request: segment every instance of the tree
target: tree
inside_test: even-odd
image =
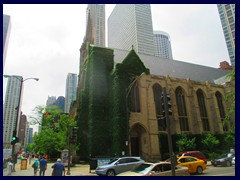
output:
[[[223,122],[224,125],[229,123],[230,122],[231,122],[231,117],[235,112],[235,91],[233,88],[233,90],[229,92],[225,98],[225,99],[230,105],[230,106],[227,112]],[[230,78],[232,83],[235,83],[235,70],[234,70],[229,74],[228,73],[227,77]],[[235,133],[235,124],[233,123],[230,123],[230,131],[234,131]]]
[[[205,138],[201,141],[205,150],[206,150],[206,152],[209,156],[209,157],[213,159],[217,157],[217,153],[215,151],[214,153],[214,148],[220,143],[218,139],[213,135],[209,133],[207,134],[206,134]]]
[[[196,146],[195,139],[196,139],[195,137],[191,139],[187,137],[187,134],[181,134],[181,135],[180,139],[176,142],[177,146],[179,149],[179,151],[194,150]]]
[[[52,109],[54,108],[49,109],[48,107],[43,109],[41,109],[43,108],[39,106],[34,109],[39,113],[44,113],[42,114],[36,114],[35,118],[36,117],[42,117],[41,121],[37,120],[41,125],[41,130],[38,134],[34,136],[34,143],[33,147],[36,153],[53,155],[54,154],[59,154],[63,149],[67,148],[68,143],[69,131],[69,126],[76,126],[76,121],[72,119],[71,118],[69,114],[60,113],[62,112],[57,108]]]
[[[219,140],[213,135],[209,133],[208,134],[207,133],[205,137],[202,141],[202,143],[205,149],[207,149],[209,151],[213,151],[215,146],[219,144]]]

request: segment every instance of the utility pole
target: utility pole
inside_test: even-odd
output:
[[[166,93],[166,87],[163,88],[162,98],[163,102],[162,103],[163,107],[163,111],[165,115],[167,127],[168,140],[169,152],[170,157],[171,161],[171,165],[172,175],[175,176],[175,160],[173,151],[172,140],[171,133],[171,129],[170,125],[171,126],[170,122],[169,115],[172,114],[171,107],[171,102],[170,102],[171,100],[170,95],[169,97]]]
[[[70,172],[70,162],[71,152],[70,154],[71,151],[70,146],[71,148],[71,143],[70,143],[72,135],[72,127],[70,124],[68,127],[68,169],[66,174],[68,175],[72,174]]]

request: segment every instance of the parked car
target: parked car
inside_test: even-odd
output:
[[[234,157],[236,156],[232,153],[223,153],[221,156],[215,159],[211,160],[211,164],[214,166],[226,166],[228,167],[232,166],[232,161],[233,157]]]
[[[99,175],[114,176],[120,173],[134,169],[137,166],[143,163],[144,163],[144,159],[143,161],[140,157],[121,157],[119,158],[115,158],[108,163],[109,164],[98,166],[96,169],[96,174]]]
[[[235,155],[232,159],[232,165],[235,165]]]
[[[178,153],[178,157],[183,156],[190,156],[195,157],[204,161],[206,165],[207,163],[207,161],[205,155],[200,151],[188,151],[184,152],[180,152]]]
[[[171,176],[172,174],[171,165],[172,164],[168,162],[150,163],[146,162],[138,166],[134,169],[133,170],[124,172],[117,175],[118,176]],[[175,168],[175,172],[176,176],[187,176],[189,175],[187,167],[176,166]]]
[[[206,169],[206,165],[204,161],[195,157],[189,156],[180,156],[177,160],[179,166],[183,166],[188,167],[188,171],[190,174],[193,173],[202,174],[205,169]]]

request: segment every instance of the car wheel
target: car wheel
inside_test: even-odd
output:
[[[226,163],[227,168],[228,167],[232,166],[231,165],[231,164],[228,160]]]
[[[197,174],[202,174],[203,172],[203,171],[202,167],[198,166],[197,169]]]
[[[108,170],[106,174],[108,176],[115,176],[115,171],[113,170]]]

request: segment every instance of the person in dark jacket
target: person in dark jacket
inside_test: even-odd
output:
[[[41,176],[45,176],[45,172],[47,168],[47,160],[43,157],[41,157],[39,162],[40,166],[39,176],[40,175]]]
[[[62,163],[60,158],[58,158],[56,163],[53,165],[52,166],[54,172],[54,176],[65,176],[65,165]]]

